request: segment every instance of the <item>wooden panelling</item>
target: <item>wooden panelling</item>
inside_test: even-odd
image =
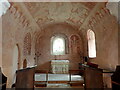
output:
[[[85,86],[86,90],[92,88],[98,88],[101,89],[99,88],[103,89],[103,81],[102,70],[100,69],[88,67],[85,67],[84,78],[85,76]]]
[[[25,88],[35,89],[34,88],[34,68],[29,68],[25,69],[19,70],[16,72],[16,89]]]

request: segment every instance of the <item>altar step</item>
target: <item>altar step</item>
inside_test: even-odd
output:
[[[77,81],[70,81],[72,82],[66,81],[46,81],[48,82],[44,81],[35,81],[35,87],[49,87],[51,86],[49,85],[53,85],[51,87],[54,87],[55,85],[55,87],[59,86],[62,87],[61,85],[63,85],[63,87],[66,86],[69,87],[67,86],[72,87],[79,86],[83,87],[83,82]]]
[[[38,84],[33,85],[36,87],[47,87],[47,83],[40,83]]]
[[[70,86],[83,86],[84,83],[82,82],[70,82],[70,84],[69,82]]]

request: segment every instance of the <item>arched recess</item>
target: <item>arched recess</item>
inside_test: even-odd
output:
[[[95,38],[95,34],[90,28],[87,32],[88,46],[88,52],[89,58],[95,58],[96,56],[96,47]]]
[[[20,53],[18,44],[16,44],[13,51],[13,59],[12,72],[11,72],[13,77],[12,81],[13,79],[12,83],[15,83],[16,79],[16,70],[17,70],[21,67],[19,65],[20,61],[19,58],[20,60],[19,56],[20,58]]]
[[[27,61],[28,60],[24,59],[23,64],[23,68],[27,68]]]
[[[84,54],[83,53],[81,50],[83,49],[82,42],[82,41],[79,35],[72,35],[70,38],[70,44],[71,50],[71,54],[79,54],[80,56]]]

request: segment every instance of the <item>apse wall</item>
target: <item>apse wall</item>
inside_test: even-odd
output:
[[[51,63],[50,65],[51,60],[69,60],[70,62],[70,69],[78,69],[79,66],[77,65],[84,59],[80,58],[83,56],[83,44],[81,39],[81,35],[80,37],[78,33],[78,28],[75,27],[66,23],[55,23],[57,24],[53,24],[49,25],[42,30],[41,31],[36,40],[36,45],[35,49],[36,47],[35,53],[39,55],[37,61],[38,59],[38,68],[41,69],[48,69],[52,68],[50,67]],[[68,38],[68,42],[66,42],[68,47],[68,53],[64,55],[51,55],[51,40],[52,36],[56,35],[60,35],[58,34],[63,34]]]

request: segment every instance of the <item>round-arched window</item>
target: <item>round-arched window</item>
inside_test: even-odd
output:
[[[66,37],[62,35],[55,35],[57,36],[53,36],[51,39],[51,54],[54,55],[65,55],[67,50],[67,44]]]
[[[88,46],[88,53],[90,58],[95,58],[96,56],[96,48],[95,37],[95,33],[91,30],[89,29],[87,32]]]

